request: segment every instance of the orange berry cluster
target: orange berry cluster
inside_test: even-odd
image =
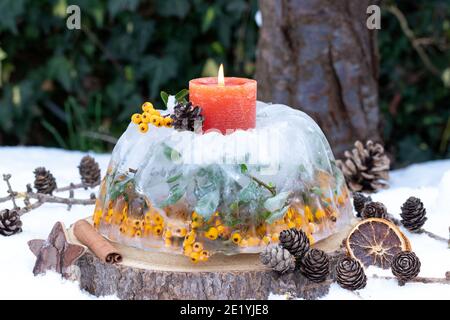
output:
[[[162,127],[160,126],[171,127],[173,120],[170,116],[162,116],[158,110],[154,109],[152,102],[145,102],[142,106],[143,113],[136,113],[132,115],[131,120],[133,123],[137,124],[140,132],[145,134],[149,128],[149,124],[153,125],[156,127]]]

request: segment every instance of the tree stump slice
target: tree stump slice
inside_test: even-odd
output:
[[[322,283],[315,283],[308,280],[297,272],[280,275],[261,264],[258,254],[244,254],[229,256],[218,254],[212,256],[209,261],[194,265],[185,257],[180,255],[145,251],[116,243],[112,243],[124,257],[121,264],[106,264],[89,251],[77,261],[72,269],[71,279],[79,280],[80,288],[96,296],[111,295],[115,294],[121,299],[262,299],[267,299],[271,294],[286,295],[297,298],[316,299],[326,294],[335,277],[335,267],[339,258],[344,255],[340,245],[348,232],[346,230],[341,233],[329,238],[325,241],[319,242],[314,247],[323,249],[330,254],[330,274],[328,280]],[[72,226],[68,231],[70,239],[73,243],[79,243],[74,236]]]

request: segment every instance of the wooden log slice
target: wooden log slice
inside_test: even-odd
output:
[[[338,260],[344,254],[341,248],[341,243],[349,231],[345,230],[343,232],[318,243],[314,247],[323,249],[330,254],[330,274],[328,280],[319,284],[311,282],[297,272],[281,275],[265,267],[259,260],[259,254],[244,254],[229,256],[220,254],[214,255],[207,262],[194,265],[184,256],[171,254],[150,252],[122,245],[117,243],[113,243],[123,257],[123,263],[113,265],[104,263],[89,251],[76,262],[70,277],[79,281],[81,288],[96,296],[111,295],[115,294],[121,299],[267,299],[272,294],[309,299],[315,299],[326,294],[335,277],[334,271]],[[71,226],[68,231],[71,242],[78,243]]]

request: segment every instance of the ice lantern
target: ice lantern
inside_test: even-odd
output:
[[[348,191],[342,174],[336,166],[330,146],[318,125],[304,113],[284,105],[256,102],[256,128],[248,130],[239,130],[227,135],[216,132],[201,134],[185,131],[181,132],[168,128],[153,128],[145,134],[139,133],[135,124],[131,123],[114,148],[106,176],[102,183],[93,218],[95,225],[104,236],[113,241],[146,250],[186,255],[192,262],[206,261],[212,254],[219,253],[227,254],[258,253],[269,243],[277,243],[280,230],[291,228],[300,228],[304,230],[313,244],[341,231],[349,224],[352,214]]]

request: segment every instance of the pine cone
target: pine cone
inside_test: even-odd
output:
[[[310,243],[308,238],[304,231],[293,228],[282,231],[279,236],[279,240],[282,247],[290,252],[297,260],[301,259],[310,248]]]
[[[86,186],[92,188],[100,184],[101,180],[101,172],[98,164],[95,159],[87,155],[82,158],[78,167],[81,178],[82,183]]]
[[[372,201],[372,198],[369,196],[366,197],[363,193],[358,192],[354,192],[356,193],[353,193],[353,204],[355,209],[357,213],[357,217],[361,217],[361,214],[364,208],[364,205],[367,203]]]
[[[43,167],[39,167],[34,170],[35,178],[34,182],[34,186],[38,192],[39,193],[50,194],[50,196],[57,187],[55,179],[51,173]]]
[[[181,103],[177,104],[174,108],[174,113],[170,116],[173,120],[172,124],[174,128],[180,131],[192,131],[196,132],[200,130],[203,124],[204,117],[201,114],[202,109],[198,106],[193,107],[192,103],[188,102],[187,104]]]
[[[301,260],[300,265],[300,271],[305,277],[314,282],[318,283],[324,281],[327,277],[329,273],[329,259],[325,252],[321,250],[317,249],[310,249],[304,256]]]
[[[365,204],[361,214],[362,219],[375,218],[380,218],[387,219],[387,209],[384,205],[383,203],[377,202],[369,202]]]
[[[367,282],[367,278],[362,267],[358,261],[349,257],[346,257],[340,260],[336,268],[336,272],[337,282],[342,288],[350,290],[356,290],[361,289],[365,287]]]
[[[426,210],[423,205],[420,199],[415,197],[411,197],[401,206],[401,218],[402,218],[401,222],[404,226],[404,227],[413,232],[420,230],[427,220],[426,215]]]
[[[260,255],[260,259],[263,264],[268,266],[279,273],[283,273],[294,270],[295,266],[295,258],[289,252],[289,251],[276,244],[271,244],[262,251]]]
[[[400,252],[395,255],[392,261],[391,266],[392,273],[402,282],[406,282],[414,278],[419,274],[420,270],[421,264],[419,259],[414,252],[404,251],[406,252]]]
[[[20,232],[22,232],[22,223],[20,219],[20,216],[16,210],[11,210],[5,209],[1,211],[0,212],[0,235],[6,236],[10,236]]]
[[[370,141],[367,141],[365,146],[359,141],[355,141],[355,147],[351,152],[346,150],[344,154],[345,159],[336,161],[337,166],[341,169],[346,179],[349,189],[355,192],[375,192],[382,188],[387,188],[388,186],[387,180],[389,179],[390,160],[384,152],[384,147],[380,144]]]

